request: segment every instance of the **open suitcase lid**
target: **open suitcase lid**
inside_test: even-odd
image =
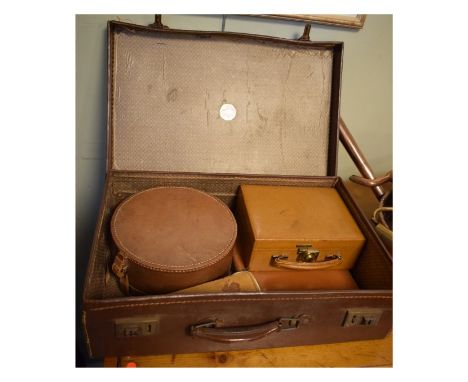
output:
[[[108,171],[141,171],[313,176],[336,176],[340,84],[343,43],[315,43],[305,40],[291,40],[262,36],[223,32],[208,32],[160,29],[112,21],[108,25]]]

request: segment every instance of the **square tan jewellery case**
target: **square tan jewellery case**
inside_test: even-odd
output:
[[[306,31],[299,41],[237,33],[172,30],[159,23],[143,26],[111,21],[108,25],[108,153],[106,182],[85,281],[82,321],[90,357],[202,352],[291,346],[382,338],[392,329],[392,257],[337,176],[338,123],[343,44],[339,42],[310,42]],[[258,273],[259,277],[276,274],[270,287],[254,292],[195,290],[165,294],[126,295],[111,269],[116,254],[111,232],[111,220],[116,208],[133,195],[157,187],[192,188],[209,194],[229,207],[239,224],[239,236],[252,237],[239,244],[240,261],[234,261],[233,272],[243,266]],[[327,243],[318,236],[312,244],[321,248],[315,252],[298,238],[299,243],[283,238],[284,248],[261,240],[263,231],[282,236],[274,223],[275,217],[284,214],[278,201],[276,210],[252,204],[251,200],[270,200],[281,193],[256,192],[259,185],[276,190],[300,190],[306,194],[322,191],[355,226],[345,235],[338,221],[319,224],[323,234],[342,238],[342,254],[328,253]],[[348,275],[344,288],[294,289],[294,274],[316,274],[318,278],[328,278],[326,271],[269,270],[289,264],[298,255],[324,256],[321,262],[336,261],[335,274]],[[258,266],[252,261],[267,252],[265,262]],[[245,215],[257,215],[249,229]],[[271,256],[269,249],[280,251],[278,256]]]

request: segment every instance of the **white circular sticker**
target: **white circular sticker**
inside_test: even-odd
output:
[[[231,104],[223,104],[221,107],[219,112],[222,119],[228,121],[229,121],[233,120],[236,116],[236,108]]]

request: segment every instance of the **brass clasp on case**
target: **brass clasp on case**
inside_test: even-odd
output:
[[[297,256],[296,261],[288,261],[288,256],[280,254],[271,256],[270,265],[289,269],[304,270],[310,270],[325,269],[338,266],[342,263],[343,259],[341,255],[337,254],[329,255],[320,261],[317,260],[320,253],[319,249],[313,248],[311,244],[303,244],[299,245],[296,245],[297,249]]]
[[[317,249],[313,248],[311,244],[302,244],[300,245],[296,245],[297,249],[297,261],[302,262],[313,262],[317,261],[318,255],[319,257],[320,251]]]

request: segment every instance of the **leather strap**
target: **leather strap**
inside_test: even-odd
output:
[[[128,259],[119,252],[115,257],[112,266],[112,270],[119,280],[120,287],[124,293],[128,296],[130,293],[128,277],[127,273],[128,267]]]
[[[128,277],[127,275],[123,276],[125,277],[119,278],[119,282],[121,290],[126,294],[124,295],[130,296],[130,291]]]
[[[275,321],[257,325],[238,327],[217,327],[217,323],[213,322],[205,324],[191,326],[190,330],[192,335],[193,336],[202,338],[217,342],[229,343],[236,342],[242,342],[258,340],[281,330],[292,329],[296,329],[299,325],[301,319],[295,318],[282,318]]]
[[[307,262],[287,261],[288,256],[272,256],[271,263],[274,266],[288,269],[303,270],[311,270],[324,269],[336,266],[342,263],[342,255],[331,255],[326,257],[323,261]]]

